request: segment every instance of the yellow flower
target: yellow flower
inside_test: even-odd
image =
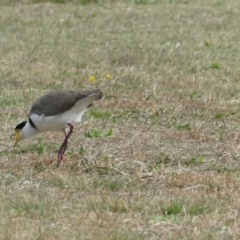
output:
[[[92,75],[88,78],[89,83],[90,82],[95,83],[96,81],[96,77]]]
[[[108,74],[104,77],[106,77],[106,79],[112,80],[113,77],[109,74]]]

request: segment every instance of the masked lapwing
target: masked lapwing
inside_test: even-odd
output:
[[[17,145],[20,140],[31,138],[43,132],[52,131],[63,131],[65,135],[65,138],[58,152],[58,156],[57,167],[59,166],[65,152],[68,144],[68,140],[74,128],[74,124],[81,121],[83,115],[86,111],[93,103],[93,102],[102,99],[103,93],[98,89],[94,90],[76,91],[62,91],[52,92],[47,94],[43,96],[35,102],[33,104],[30,111],[30,115],[28,120],[20,123],[15,127],[15,131],[16,139],[14,147]]]

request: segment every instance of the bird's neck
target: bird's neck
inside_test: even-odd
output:
[[[36,135],[40,133],[40,131],[39,131],[32,126],[29,121],[29,119],[26,124],[22,130],[21,131],[21,135],[22,139],[26,139],[35,137]]]

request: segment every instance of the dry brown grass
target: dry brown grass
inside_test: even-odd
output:
[[[4,1],[0,8],[0,29],[1,35],[0,62],[1,113],[0,166],[0,239],[240,239],[239,206],[240,202],[239,161],[239,40],[240,4],[236,1],[163,1],[153,4],[116,3],[110,0],[106,3],[85,5],[42,3],[34,4],[30,1],[14,3]],[[31,141],[21,142],[18,148],[12,149],[13,141],[10,136],[15,125],[27,117],[32,102],[46,92],[58,89],[85,89],[99,87],[105,93],[105,97],[86,113],[82,124],[76,125],[63,164],[56,170],[56,152],[63,139],[62,133],[46,133]],[[96,76],[97,83],[87,81],[90,75]],[[107,73],[113,76],[111,80],[106,78]],[[135,1],[141,3],[148,1]]]

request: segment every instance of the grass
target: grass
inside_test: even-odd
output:
[[[27,0],[21,1],[5,0],[0,2],[0,20],[1,46],[0,51],[1,127],[0,150],[0,239],[184,239],[239,239],[239,193],[240,189],[239,148],[239,85],[240,79],[239,62],[239,40],[240,4],[236,1],[165,0],[159,1],[142,0],[130,1],[43,1]],[[81,124],[76,124],[64,160],[56,170],[57,151],[64,137],[62,133],[46,133],[33,140],[20,142],[17,148],[12,148],[14,141],[11,135],[16,124],[27,119],[32,102],[45,93],[54,90],[100,88],[104,93],[104,98],[87,111]]]

